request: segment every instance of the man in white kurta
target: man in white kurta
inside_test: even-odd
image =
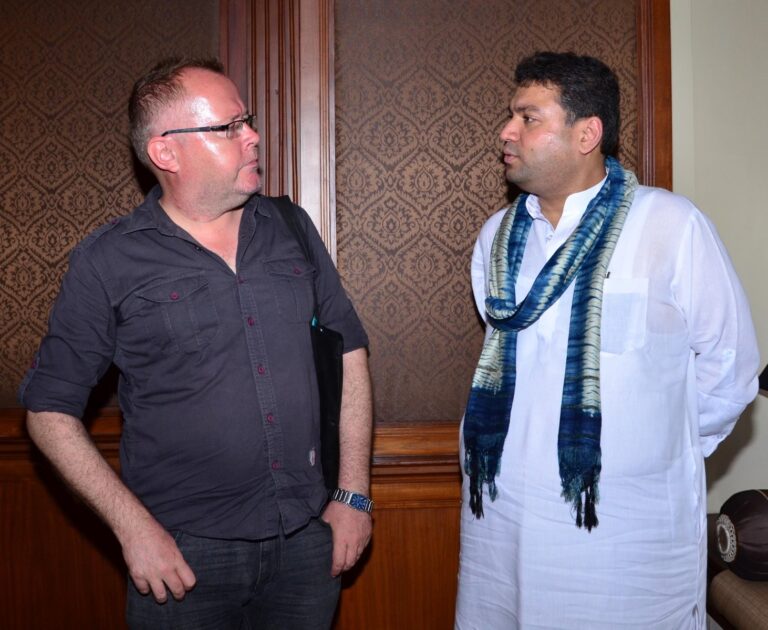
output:
[[[661,189],[639,187],[636,192],[606,275],[603,291],[600,366],[602,468],[597,509],[599,524],[590,531],[575,526],[572,507],[562,499],[557,444],[573,284],[549,310],[517,336],[517,375],[509,426],[497,479],[498,496],[493,502],[483,488],[483,518],[476,518],[468,508],[468,486],[464,479],[457,628],[485,630],[518,628],[663,629],[705,628],[705,459],[730,432],[741,412],[757,393],[757,345],[746,298],[726,252],[710,221],[686,199]],[[511,105],[512,117],[502,133],[508,179],[530,193],[525,209],[533,220],[516,284],[516,299],[524,298],[543,265],[575,230],[588,204],[605,182],[599,141],[585,157],[584,130],[577,122],[558,126],[559,86],[516,79],[519,86]],[[484,315],[491,246],[505,209],[492,216],[481,230],[472,258],[472,283],[478,310]],[[585,177],[570,178],[569,159]]]

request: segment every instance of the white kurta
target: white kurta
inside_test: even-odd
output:
[[[457,628],[487,630],[522,628],[653,629],[705,628],[706,523],[705,459],[731,431],[740,413],[757,393],[758,347],[745,295],[713,226],[688,200],[665,190],[639,187],[610,264],[604,290],[601,336],[602,465],[597,512],[600,525],[590,532],[576,527],[571,507],[560,496],[557,439],[573,285],[534,325],[518,334],[516,390],[497,483],[498,499],[492,502],[484,488],[484,519],[475,519],[468,507],[468,488],[464,477]],[[526,207],[534,219],[516,287],[517,300],[525,296],[542,266],[573,231],[600,185],[570,196],[555,230],[541,214],[537,198],[530,196]],[[478,309],[483,315],[491,245],[504,211],[493,215],[481,230],[472,259],[472,283]]]

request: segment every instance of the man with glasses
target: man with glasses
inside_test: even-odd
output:
[[[139,159],[157,176],[158,184],[133,212],[95,231],[75,248],[39,352],[20,389],[30,435],[67,481],[111,527],[120,542],[131,579],[128,590],[128,621],[131,628],[329,628],[339,594],[339,574],[355,564],[370,539],[369,465],[371,430],[371,405],[366,336],[329,257],[307,214],[297,208],[298,220],[307,233],[311,262],[271,199],[257,195],[261,187],[254,119],[217,61],[175,59],[161,63],[135,84],[129,107],[132,145]],[[324,324],[344,335],[341,436],[340,500],[328,503],[319,460],[319,415],[309,325],[315,311]],[[120,449],[122,481],[99,454],[80,422],[91,390],[112,362],[121,370],[119,397],[124,420]]]

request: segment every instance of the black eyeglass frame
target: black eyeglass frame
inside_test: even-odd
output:
[[[231,135],[227,131],[235,125],[241,123],[255,131],[252,123],[256,117],[254,114],[248,114],[242,118],[231,121],[231,122],[219,125],[188,128],[173,129],[165,131],[160,135],[163,137],[171,134],[203,132],[226,132],[229,140],[237,136]]]

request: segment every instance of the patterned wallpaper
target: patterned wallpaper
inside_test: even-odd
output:
[[[521,57],[542,49],[569,50],[599,56],[616,69],[622,88],[623,121],[621,159],[632,169],[637,162],[636,77],[636,0],[486,0],[471,2],[448,0],[336,0],[336,86],[338,262],[345,284],[369,332],[377,421],[387,423],[460,420],[483,335],[471,298],[469,263],[473,242],[485,218],[505,204],[509,192],[503,178],[498,135],[507,113],[514,67]]]
[[[16,388],[46,329],[47,317],[66,265],[69,250],[90,230],[135,206],[153,180],[146,172],[137,174],[127,139],[127,99],[134,80],[161,57],[173,54],[218,54],[218,2],[214,0],[2,0],[0,7],[0,407],[15,406]]]
[[[635,0],[488,0],[469,2],[446,0],[336,0],[337,205],[339,266],[347,286],[370,332],[377,418],[381,423],[459,419],[483,336],[471,300],[467,266],[474,237],[487,216],[504,204],[508,193],[498,155],[498,135],[511,93],[511,75],[518,58],[537,49],[569,49],[599,55],[616,68],[622,83],[624,111],[622,159],[633,168],[637,151],[635,19]],[[76,3],[53,0],[4,0],[0,5],[0,406],[15,406],[15,390],[46,328],[46,320],[72,246],[90,230],[137,204],[152,178],[136,168],[128,146],[126,100],[133,80],[159,57],[175,53],[215,54],[218,49],[217,0],[82,0]]]

